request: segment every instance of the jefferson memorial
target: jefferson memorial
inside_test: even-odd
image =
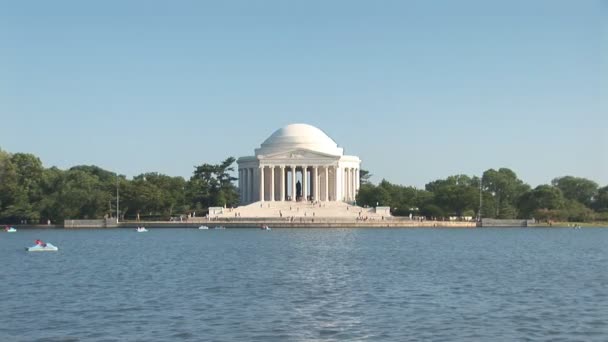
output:
[[[321,130],[313,126],[305,124],[290,124],[276,131],[263,142],[260,147],[255,149],[253,156],[242,157],[237,160],[239,177],[240,201],[242,205],[258,202],[354,202],[359,186],[359,173],[361,160],[356,156],[344,155],[344,150],[331,138]]]

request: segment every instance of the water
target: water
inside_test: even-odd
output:
[[[21,230],[17,233],[0,235],[1,341],[347,341],[526,341],[608,341],[608,229],[426,229],[274,229],[268,232],[255,229],[228,229],[221,231],[189,229],[152,229],[147,233],[137,233],[133,230]],[[31,245],[38,237],[61,248],[57,253],[27,253],[23,248]]]

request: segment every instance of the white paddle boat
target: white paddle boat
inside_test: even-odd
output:
[[[26,250],[30,252],[41,252],[54,251],[58,251],[58,247],[55,246],[50,243],[44,243],[44,242],[40,240],[36,240],[36,245],[35,245],[31,247],[26,247]]]

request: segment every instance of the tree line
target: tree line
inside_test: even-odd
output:
[[[554,178],[550,184],[545,184],[532,188],[517,177],[516,173],[507,168],[485,170],[482,177],[463,175],[454,175],[425,184],[424,190],[409,186],[395,185],[383,179],[377,186],[362,177],[363,181],[357,197],[357,204],[370,206],[381,205],[390,207],[393,214],[399,216],[405,216],[410,214],[439,219],[451,216],[509,219],[528,219],[533,218],[543,221],[608,221],[608,186],[601,187],[594,181],[580,177],[568,176]],[[367,179],[368,172],[364,171]]]
[[[196,167],[191,177],[187,180],[182,177],[175,177],[153,172],[140,174],[129,181],[125,176],[94,166],[75,166],[67,170],[61,170],[55,167],[45,168],[39,158],[31,154],[21,153],[10,153],[0,150],[0,223],[47,223],[49,219],[54,223],[62,223],[64,219],[96,219],[106,217],[117,217],[117,196],[119,196],[119,215],[121,219],[160,219],[164,220],[198,211],[202,215],[209,206],[238,206],[238,190],[233,183],[237,179],[230,175],[234,170],[235,158],[231,157],[218,164],[203,164]]]
[[[129,179],[122,175],[94,166],[75,166],[67,170],[62,170],[55,167],[45,168],[39,158],[31,154],[21,153],[10,153],[0,150],[0,223],[46,223],[48,219],[55,223],[61,223],[65,219],[93,219],[117,216],[116,199],[118,194],[120,201],[119,215],[122,220],[134,218],[163,220],[195,212],[200,216],[211,206],[237,207],[239,200],[238,189],[235,185],[234,168],[235,158],[230,157],[218,164],[204,164],[195,167],[191,178],[174,177],[154,172],[144,173]],[[361,185],[356,204],[364,206],[389,206],[393,215],[400,216],[412,215],[440,219],[451,216],[461,216],[496,218],[535,218],[541,220],[585,221],[598,220],[608,220],[608,186],[599,187],[597,183],[587,179],[569,176],[555,178],[551,183],[532,188],[526,184],[511,169],[503,168],[497,170],[491,169],[484,172],[481,178],[475,176],[455,175],[426,184],[424,189],[394,184],[383,179],[377,186],[369,182],[370,172],[361,169]]]

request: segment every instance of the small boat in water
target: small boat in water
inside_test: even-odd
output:
[[[8,225],[5,229],[6,232],[11,233],[17,232],[17,229],[13,227],[8,227]]]
[[[207,230],[210,228],[207,226],[201,225],[203,226],[199,226],[198,229],[201,230]]]
[[[148,230],[144,227],[137,227],[137,232],[148,232]]]
[[[44,243],[44,242],[40,240],[36,240],[35,243],[37,244],[31,247],[26,247],[25,249],[30,252],[39,252],[54,251],[58,251],[58,247],[55,246],[49,243]]]
[[[271,229],[268,225],[264,225],[259,229],[264,230],[270,231]]]

